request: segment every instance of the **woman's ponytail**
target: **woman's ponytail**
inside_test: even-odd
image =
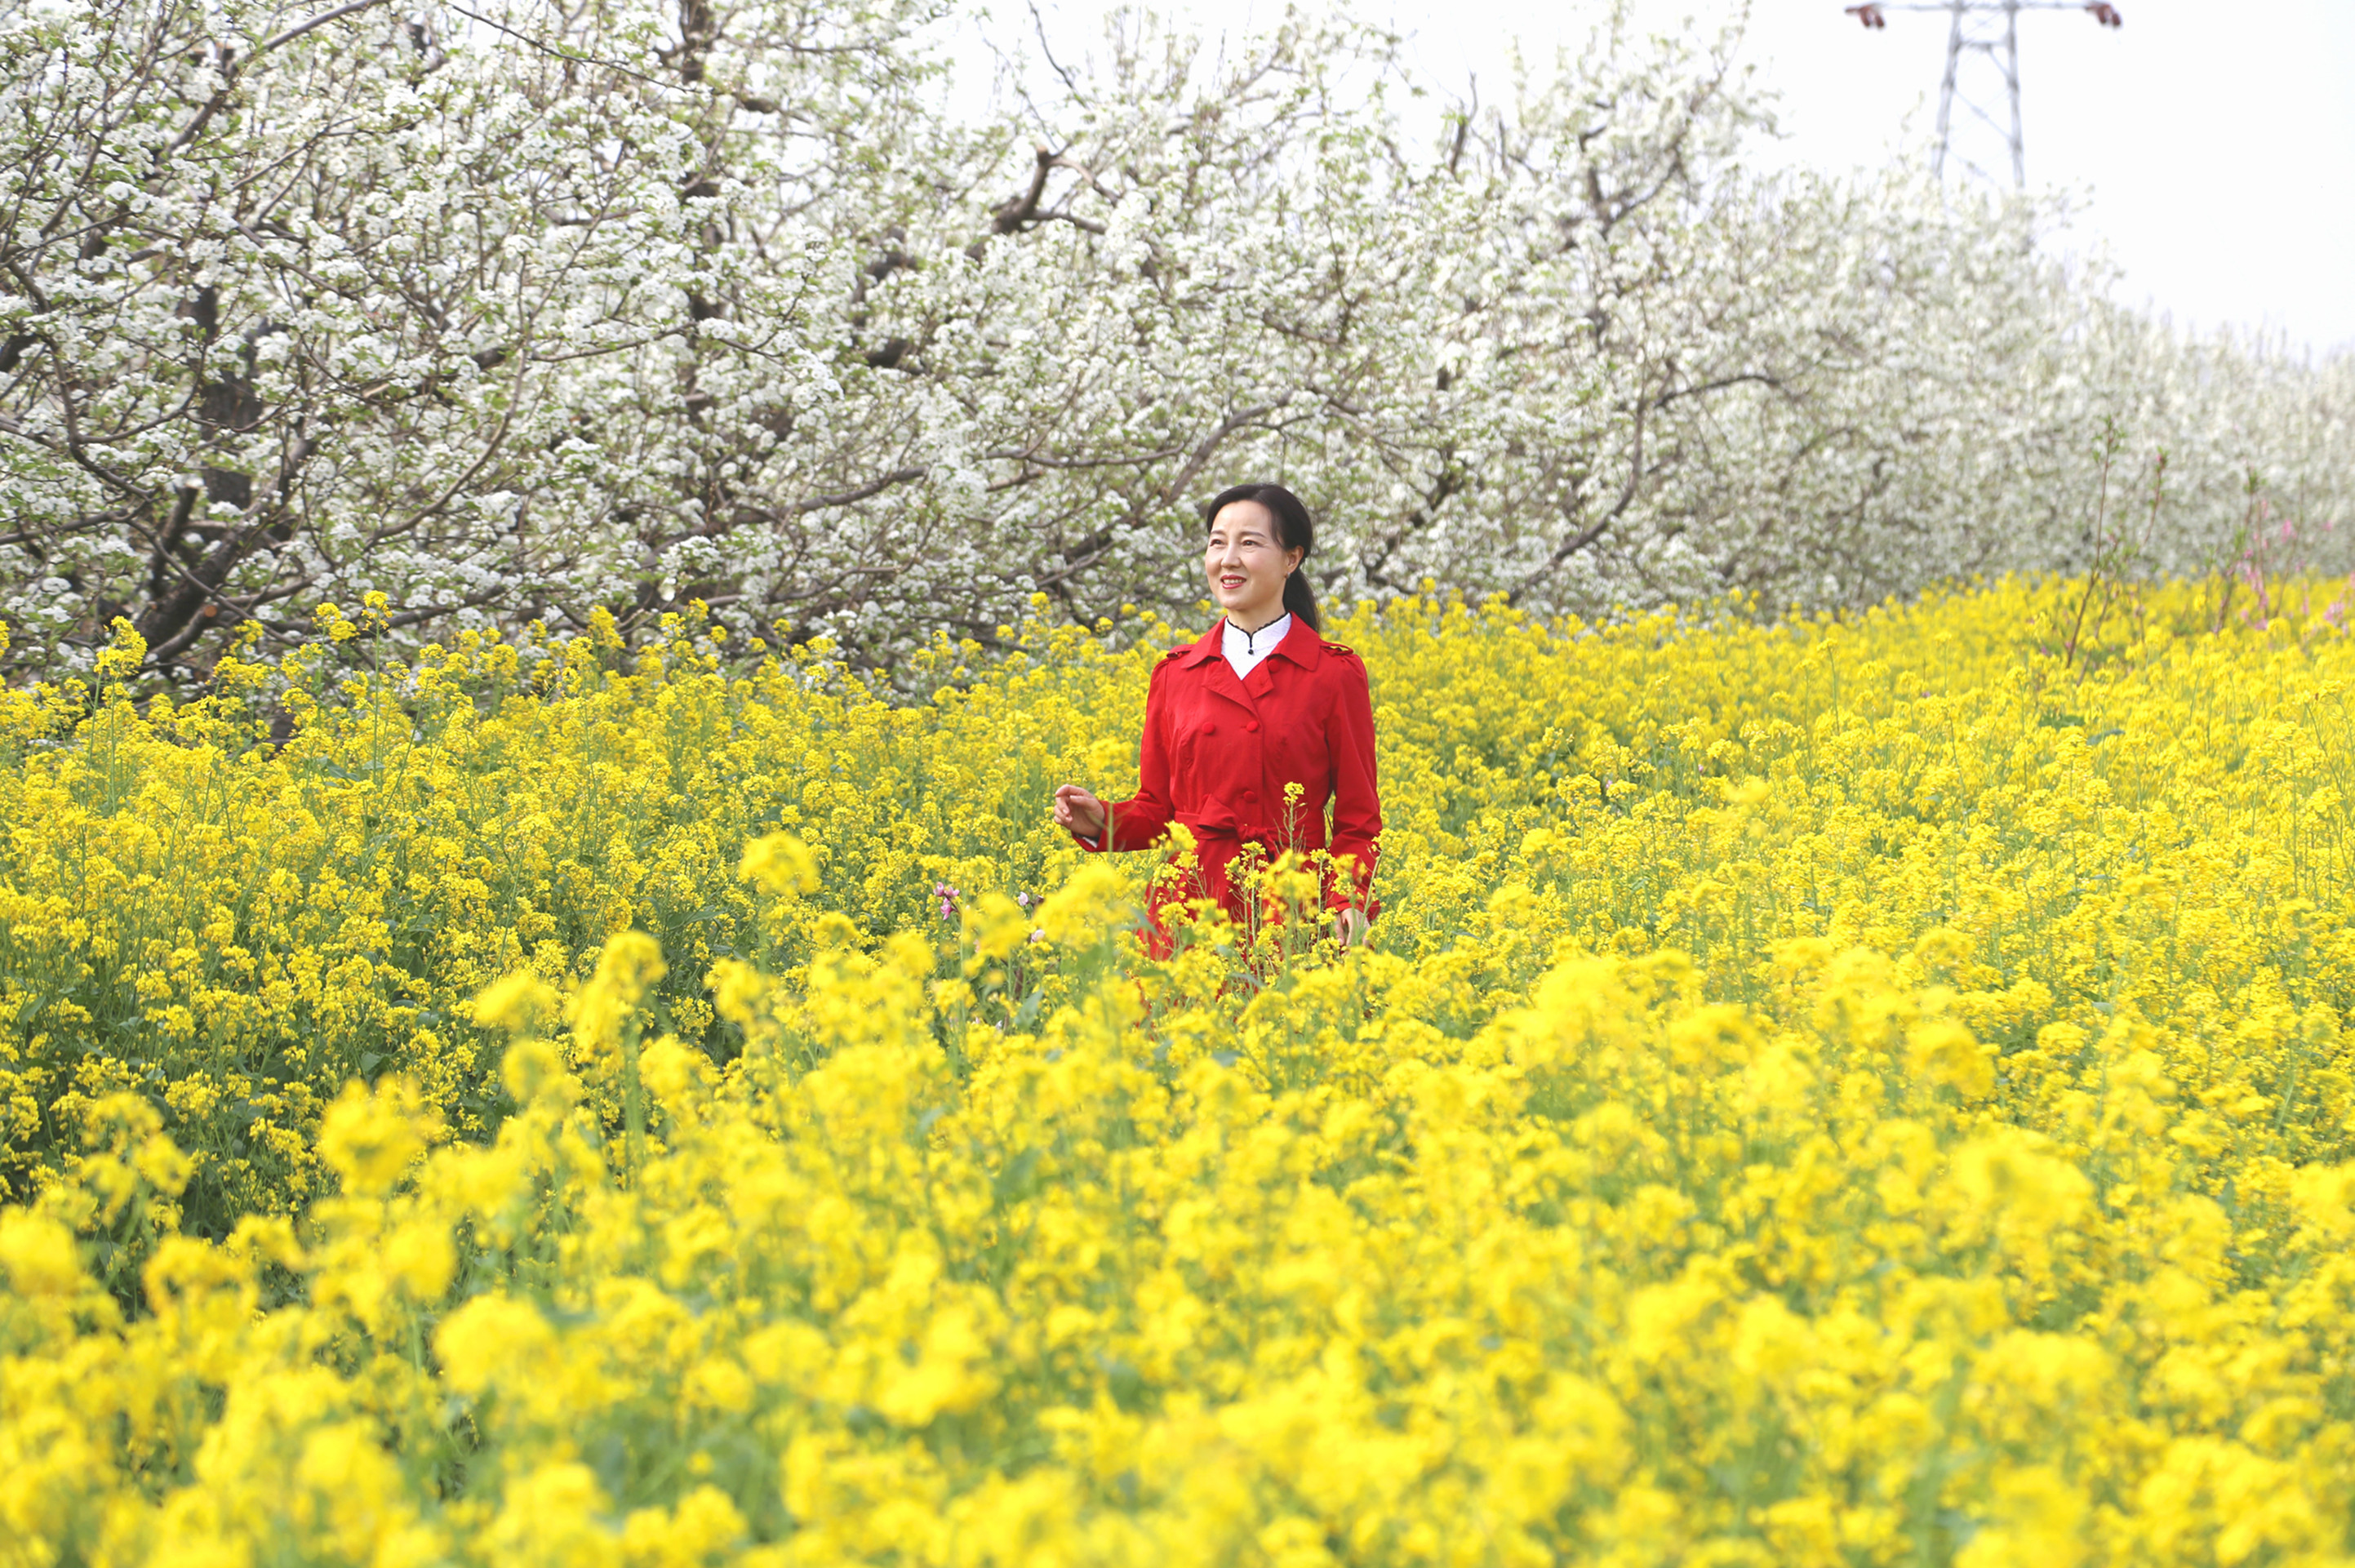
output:
[[[1283,599],[1284,610],[1307,625],[1311,631],[1321,634],[1321,622],[1313,586],[1305,572],[1305,562],[1313,552],[1315,527],[1305,503],[1284,486],[1273,484],[1244,484],[1220,492],[1203,509],[1206,528],[1226,506],[1247,500],[1265,507],[1275,522],[1279,544],[1286,549],[1298,549],[1302,553],[1301,562],[1285,579]]]
[[[1321,625],[1314,590],[1304,570],[1296,569],[1285,580],[1283,601],[1285,610],[1314,631],[1321,634]]]

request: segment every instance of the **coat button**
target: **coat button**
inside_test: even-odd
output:
[[[1247,732],[1257,732],[1260,727],[1258,720],[1245,720],[1244,728]]]
[[[1246,789],[1243,793],[1242,798],[1248,803],[1255,803],[1257,797],[1255,790]]]
[[[1216,729],[1215,724],[1208,723],[1202,725],[1199,732],[1204,735],[1215,734]]]

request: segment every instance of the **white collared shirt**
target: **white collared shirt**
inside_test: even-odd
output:
[[[1221,653],[1239,679],[1246,677],[1281,642],[1293,626],[1293,615],[1288,613],[1253,633],[1241,630],[1231,619],[1223,622]]]

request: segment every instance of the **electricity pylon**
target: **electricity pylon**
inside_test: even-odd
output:
[[[2015,187],[2026,187],[2019,64],[2018,14],[2036,10],[2083,10],[2105,27],[2121,27],[2123,18],[2115,5],[2077,0],[1927,0],[1923,3],[1859,4],[1844,8],[1870,29],[1884,28],[1886,11],[1945,12],[1952,17],[1939,105],[1934,173],[1941,178],[1952,137],[1954,110],[1957,103],[2007,141]],[[1999,121],[1980,98],[1999,81],[2004,95],[2009,122]],[[1966,59],[1984,61],[1987,69],[1966,81]],[[1990,70],[1998,81],[1982,81]]]

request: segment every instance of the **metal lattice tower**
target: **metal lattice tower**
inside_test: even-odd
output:
[[[2024,10],[2083,10],[2105,27],[2121,27],[2123,19],[2115,5],[2077,0],[1924,0],[1921,3],[1860,4],[1845,7],[1869,29],[1883,28],[1889,11],[1941,12],[1950,16],[1950,30],[1938,109],[1934,173],[1942,178],[1953,134],[1956,106],[2003,138],[2008,146],[2015,187],[2026,185],[2019,63],[2018,18]]]

